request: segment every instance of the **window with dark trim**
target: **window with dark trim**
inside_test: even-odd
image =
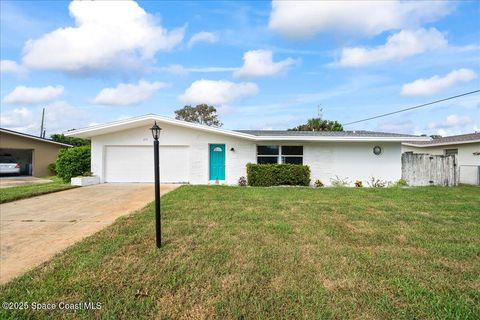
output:
[[[445,155],[448,156],[453,155],[457,155],[458,153],[458,149],[445,149]]]
[[[257,164],[273,164],[277,163],[298,164],[303,164],[303,146],[290,146],[268,145],[257,145]]]
[[[278,163],[279,150],[280,150],[278,145],[266,145],[262,146],[258,145],[257,148],[257,163],[260,164],[274,164]]]

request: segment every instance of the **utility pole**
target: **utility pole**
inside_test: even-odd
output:
[[[42,113],[41,128],[40,133],[40,137],[43,137],[43,139],[45,134],[44,129],[44,122],[45,108],[43,108]]]
[[[317,117],[320,118],[322,117],[323,109],[322,107],[321,109],[321,104],[318,104],[317,109]]]

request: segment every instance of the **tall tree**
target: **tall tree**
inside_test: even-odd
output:
[[[223,125],[218,118],[217,111],[215,107],[204,104],[200,104],[193,107],[191,105],[187,105],[180,109],[175,111],[175,119],[182,120],[190,122],[219,127]]]
[[[52,134],[50,137],[52,140],[58,142],[72,145],[76,147],[79,146],[90,145],[90,140],[80,138],[72,137],[67,137],[63,134]]]
[[[339,122],[330,120],[325,120],[319,117],[320,118],[313,118],[308,120],[306,124],[303,124],[293,128],[287,130],[290,131],[343,131],[343,127]]]

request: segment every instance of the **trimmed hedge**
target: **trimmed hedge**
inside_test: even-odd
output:
[[[267,186],[290,185],[295,185],[308,186],[310,182],[310,169],[307,165],[285,164],[255,164],[249,163],[247,166],[247,178],[249,186]]]
[[[57,174],[64,182],[69,183],[72,177],[80,176],[90,172],[91,170],[91,165],[90,161],[91,157],[91,150],[90,146],[79,146],[81,147],[65,148],[60,150],[58,157],[55,164]]]

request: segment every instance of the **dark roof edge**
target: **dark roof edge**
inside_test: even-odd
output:
[[[398,133],[382,132],[362,130],[333,131],[299,131],[277,130],[232,130],[237,132],[248,133],[257,136],[267,135],[290,136],[300,136],[304,135],[311,136],[353,136],[351,137],[357,136],[361,137],[363,136],[392,137],[408,137],[417,138],[423,136]]]
[[[12,134],[25,137],[28,138],[38,140],[43,142],[56,144],[68,147],[73,147],[72,145],[55,141],[53,140],[40,137],[24,133],[8,129],[2,128],[0,128],[0,132],[3,132]]]
[[[476,132],[472,133],[466,134],[442,137],[438,138],[434,138],[433,140],[427,142],[413,141],[407,141],[403,143],[405,145],[419,147],[425,147],[436,146],[447,145],[464,144],[480,142],[480,132]]]

